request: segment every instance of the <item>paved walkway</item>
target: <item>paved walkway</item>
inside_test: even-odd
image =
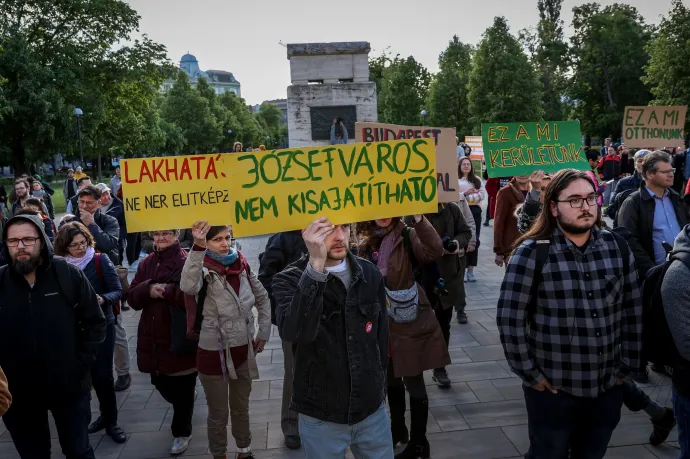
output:
[[[495,322],[495,308],[502,278],[502,270],[493,264],[492,245],[492,228],[482,227],[480,265],[476,270],[478,282],[467,285],[469,324],[461,326],[453,322],[450,349],[453,364],[447,368],[454,385],[449,389],[440,389],[432,382],[430,373],[425,375],[429,397],[430,412],[428,429],[433,459],[470,459],[517,458],[526,452],[528,445],[525,408],[520,381],[510,371],[504,359]],[[133,360],[132,371],[133,383],[130,390],[118,394],[120,426],[128,433],[128,442],[118,446],[108,437],[94,435],[91,440],[98,459],[152,459],[169,457],[168,451],[172,441],[170,430],[172,409],[150,385],[149,376],[137,372],[135,355],[138,314],[128,311],[125,319]],[[262,380],[254,382],[250,405],[254,448],[257,459],[303,458],[303,452],[284,450],[280,421],[283,366],[281,346],[276,329],[259,360],[259,369]],[[646,442],[652,429],[645,413],[634,414],[623,408],[622,420],[614,433],[607,458],[634,459],[677,459],[679,452],[675,430],[670,437],[670,442],[660,447],[652,447]],[[205,425],[207,409],[203,388],[199,385],[194,417],[194,434],[189,450],[183,457],[191,459],[210,459]],[[671,405],[670,381],[651,372],[652,383],[644,389],[662,404]],[[258,252],[262,251],[267,237],[242,239],[243,252],[256,268]],[[4,427],[0,422],[0,459],[19,458]],[[62,458],[58,442],[54,439],[54,457]],[[229,452],[235,451],[235,446],[228,428]],[[94,395],[92,410],[98,411],[98,404]]]

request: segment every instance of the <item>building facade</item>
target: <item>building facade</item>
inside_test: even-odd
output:
[[[241,83],[235,79],[234,75],[230,72],[219,70],[211,70],[203,71],[200,69],[198,61],[194,55],[188,54],[184,54],[180,61],[180,69],[186,73],[190,80],[191,87],[195,87],[199,78],[205,78],[218,95],[222,94],[226,92],[231,92],[241,97]],[[166,92],[173,87],[174,81],[170,79],[164,82],[161,88],[162,92]]]

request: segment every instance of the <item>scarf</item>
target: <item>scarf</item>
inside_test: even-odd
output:
[[[396,236],[396,233],[390,228],[381,228],[385,231],[391,229],[387,233],[383,238],[380,246],[376,263],[383,277],[387,277],[387,263],[392,251]]]
[[[79,258],[77,258],[67,255],[64,257],[67,262],[76,266],[83,271],[84,269],[93,258],[95,254],[95,250],[93,247],[89,246],[84,256]]]
[[[227,267],[233,264],[237,259],[239,254],[237,250],[232,247],[227,255],[221,255],[217,253],[207,249],[206,252],[206,256],[217,263],[221,264],[222,266]]]

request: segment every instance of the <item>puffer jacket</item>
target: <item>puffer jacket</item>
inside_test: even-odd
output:
[[[180,283],[181,290],[188,295],[197,296],[203,285],[204,278],[207,283],[207,292],[203,307],[203,318],[199,335],[199,347],[204,350],[217,351],[219,338],[228,357],[230,348],[248,345],[248,363],[251,379],[259,379],[256,357],[252,343],[253,339],[269,340],[271,332],[271,310],[267,292],[254,273],[247,269],[240,273],[239,296],[222,274],[204,264],[205,250],[196,250],[196,245],[188,256],[183,268]],[[232,359],[226,358],[225,362],[230,379],[238,379]],[[259,330],[256,330],[252,310],[255,305],[259,314],[258,318]]]
[[[185,309],[184,295],[180,289],[180,277],[186,258],[186,254],[177,242],[166,249],[152,253],[140,262],[127,296],[127,302],[134,310],[142,311],[138,327],[137,360],[139,372],[157,375],[172,375],[193,369],[196,365],[196,353],[174,354],[170,351],[172,338],[171,333],[172,320],[170,312],[171,307]],[[168,284],[162,298],[150,298],[149,286],[155,283]]]

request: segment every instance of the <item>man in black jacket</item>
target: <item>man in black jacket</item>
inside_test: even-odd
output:
[[[259,280],[268,292],[271,304],[272,322],[276,326],[276,302],[272,292],[272,284],[274,276],[282,271],[289,265],[297,261],[308,252],[301,234],[301,230],[273,234],[269,239],[264,252],[260,257]],[[286,446],[291,449],[298,449],[301,445],[299,434],[297,413],[290,409],[290,401],[292,396],[294,359],[291,342],[282,341],[284,364],[284,375],[281,414],[281,426],[285,439]]]
[[[120,264],[119,259],[119,245],[120,229],[117,219],[100,211],[101,204],[100,201],[102,194],[100,190],[93,186],[89,185],[80,190],[77,196],[78,200],[78,208],[76,212],[74,221],[78,221],[85,225],[95,240],[96,247],[95,248],[97,252],[105,253],[116,266]]]
[[[292,343],[295,357],[293,394],[290,407],[299,414],[299,430],[307,459],[342,459],[348,447],[360,458],[393,458],[393,447],[390,426],[384,403],[386,395],[386,369],[388,357],[388,320],[384,282],[376,266],[351,254],[348,247],[350,225],[333,225],[325,218],[320,218],[309,225],[302,235],[309,254],[274,277],[272,292],[277,304],[276,315],[281,338]]]
[[[623,203],[618,215],[617,222],[618,226],[625,226],[631,233],[631,237],[628,242],[634,255],[640,280],[644,279],[648,270],[654,266],[664,262],[666,258],[666,251],[662,243],[672,246],[676,237],[688,222],[688,214],[680,196],[671,188],[674,180],[674,169],[671,164],[670,154],[660,151],[656,151],[645,156],[642,166],[642,175],[645,180],[638,191],[631,194]]]
[[[118,198],[112,194],[112,190],[104,183],[98,183],[96,186],[102,193],[100,200],[100,212],[115,218],[119,224],[118,253],[121,262],[123,259],[127,232],[124,208],[123,202]]]
[[[52,411],[63,453],[70,459],[94,459],[94,453],[89,443],[87,428],[90,417],[90,367],[96,357],[99,345],[105,338],[106,322],[95,293],[83,272],[60,257],[53,257],[53,248],[43,229],[43,223],[38,215],[19,215],[9,221],[3,231],[4,253],[8,266],[0,268],[0,365],[5,372],[13,398],[13,404],[3,419],[21,459],[50,458],[51,442],[48,421],[48,410]]]

